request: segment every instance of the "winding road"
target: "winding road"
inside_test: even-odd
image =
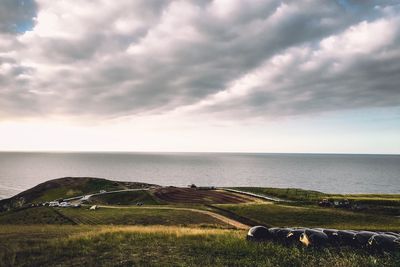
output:
[[[96,193],[84,195],[74,197],[70,198],[64,199],[64,201],[74,201],[72,200],[82,201],[87,200],[93,196],[95,196],[109,194],[121,192],[139,191],[144,191],[151,190],[148,188],[139,188],[137,189],[125,189],[112,191],[108,191],[100,193]]]

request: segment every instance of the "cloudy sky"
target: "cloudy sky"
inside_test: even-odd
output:
[[[395,0],[370,1],[366,0],[254,0],[174,1],[140,0],[0,0],[0,150],[208,151],[359,153],[400,153],[400,2]]]

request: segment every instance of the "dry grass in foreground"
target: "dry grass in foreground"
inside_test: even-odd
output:
[[[171,226],[55,226],[38,225],[30,226],[18,226],[6,225],[0,229],[0,262],[2,266],[171,266],[400,266],[400,253],[394,254],[371,255],[364,251],[349,249],[328,248],[319,250],[307,249],[300,247],[286,247],[280,244],[268,243],[250,243],[245,240],[245,231],[237,230],[186,228]]]

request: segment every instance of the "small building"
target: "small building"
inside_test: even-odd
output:
[[[214,190],[217,188],[213,186],[203,186],[201,187],[197,187],[197,190]]]

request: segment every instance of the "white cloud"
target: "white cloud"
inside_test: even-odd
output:
[[[357,13],[345,9],[333,1],[308,0],[302,1],[220,1],[199,2],[195,1],[63,1],[41,0],[27,12],[12,17],[18,21],[20,17],[34,21],[32,28],[23,33],[8,31],[0,32],[0,119],[42,116],[88,116],[100,118],[114,118],[137,115],[195,111],[202,114],[219,113],[226,117],[279,116],[355,108],[398,105],[398,79],[395,74],[399,72],[399,31],[398,8],[387,1],[378,8],[368,2],[357,8]],[[16,7],[7,4],[11,14]]]
[[[399,21],[394,19],[390,20],[381,19],[370,23],[364,21],[347,29],[344,33],[338,36],[331,36],[321,41],[321,45],[323,52],[335,56],[340,54],[343,55],[349,54],[364,53],[364,54],[374,52],[379,49],[383,49],[385,45],[389,45],[392,43],[398,29]]]

